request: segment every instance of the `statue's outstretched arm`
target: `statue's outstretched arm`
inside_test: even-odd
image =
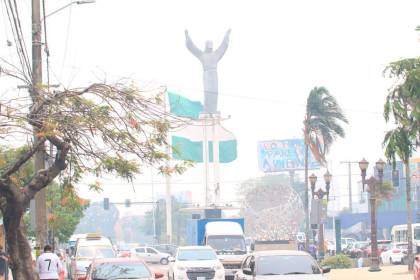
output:
[[[220,46],[215,51],[215,53],[219,61],[222,58],[226,51],[228,47],[230,34],[231,33],[231,29],[229,29],[226,33],[222,42]]]
[[[185,30],[186,41],[186,45],[188,49],[192,54],[198,58],[200,58],[202,54],[202,52],[192,41],[187,30]]]

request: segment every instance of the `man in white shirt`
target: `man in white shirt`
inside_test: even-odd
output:
[[[62,270],[63,268],[61,262],[59,258],[56,254],[52,253],[52,248],[49,244],[44,247],[44,253],[39,256],[36,263],[36,268],[39,275],[39,279],[44,280],[58,280],[59,278],[59,274]]]

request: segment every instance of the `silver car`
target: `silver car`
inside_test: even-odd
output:
[[[131,249],[131,257],[136,257],[141,259],[149,263],[159,263],[163,265],[167,265],[168,264],[170,255],[166,253],[163,253],[151,247],[138,247]]]
[[[327,267],[321,268],[315,260],[307,253],[302,251],[277,250],[275,251],[265,251],[255,252],[247,256],[243,262],[241,268],[235,275],[235,280],[280,280],[297,279],[304,280],[308,279],[315,280],[326,280],[323,274],[329,272],[330,268]]]

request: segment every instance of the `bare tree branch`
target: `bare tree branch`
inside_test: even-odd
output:
[[[34,198],[36,193],[44,188],[56,178],[60,173],[62,171],[66,169],[66,158],[70,148],[70,145],[64,143],[61,148],[58,149],[54,163],[47,169],[39,170],[29,183],[24,187],[22,192],[26,195],[26,201],[29,201]]]
[[[6,178],[10,176],[14,173],[33,156],[41,145],[43,145],[46,140],[45,138],[41,138],[36,145],[32,147],[25,153],[19,158],[18,158],[16,162],[1,175],[1,178],[5,179]]]

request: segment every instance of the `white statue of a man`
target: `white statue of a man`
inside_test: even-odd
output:
[[[229,38],[231,32],[230,28],[226,33],[222,43],[214,52],[213,49],[213,45],[212,41],[206,41],[205,50],[203,51],[198,48],[192,41],[189,35],[187,30],[185,30],[186,41],[186,45],[190,52],[199,59],[202,64],[203,68],[204,98],[204,113],[214,114],[218,112],[217,108],[218,92],[218,82],[217,65],[220,60],[228,48]]]

